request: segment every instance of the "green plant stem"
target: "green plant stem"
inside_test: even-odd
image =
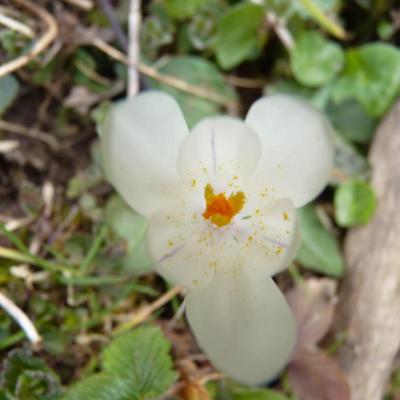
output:
[[[335,37],[339,39],[346,39],[347,35],[344,29],[339,25],[331,19],[321,10],[319,6],[314,3],[313,0],[300,0],[305,9],[308,11],[317,23]]]
[[[90,273],[91,271],[91,265],[102,244],[106,237],[108,233],[108,229],[106,225],[103,225],[100,229],[98,233],[93,241],[85,258],[82,263],[80,270],[80,271],[82,275],[86,275]]]

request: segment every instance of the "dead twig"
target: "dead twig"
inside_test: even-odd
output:
[[[85,11],[89,11],[93,9],[94,5],[92,0],[64,0],[65,2],[77,7]]]
[[[153,302],[145,306],[140,310],[136,314],[134,318],[130,321],[126,323],[122,324],[115,329],[114,332],[117,333],[123,330],[134,327],[142,323],[148,319],[154,312],[166,304],[172,299],[179,294],[183,292],[183,288],[176,286],[178,287],[174,287],[165,293]]]
[[[28,0],[16,0],[14,1],[20,5],[39,17],[44,22],[47,27],[46,31],[38,41],[32,46],[31,50],[15,59],[5,64],[0,67],[0,77],[8,74],[22,67],[31,61],[49,46],[52,41],[56,38],[58,30],[57,24],[55,20],[47,10]]]
[[[266,15],[266,19],[269,26],[271,26],[285,48],[289,51],[294,48],[294,40],[291,34],[281,19],[273,12],[269,11]]]
[[[36,329],[34,325],[27,315],[7,297],[2,293],[0,291],[0,307],[4,309],[5,312],[10,315],[10,317],[14,319],[25,333],[27,337],[31,342],[33,346],[38,346],[42,339]]]
[[[30,38],[34,38],[34,33],[30,27],[13,18],[3,14],[0,11],[0,24],[8,28],[18,32]]]
[[[111,57],[129,66],[130,65],[137,68],[141,73],[154,79],[180,90],[205,99],[227,108],[231,108],[236,106],[235,102],[209,89],[187,83],[187,82],[173,76],[160,73],[158,70],[150,66],[139,62],[136,64],[132,63],[127,56],[98,37],[95,37],[90,39],[89,43],[96,47]]]
[[[141,14],[140,15],[141,0],[130,0],[129,23],[129,34],[128,53],[128,57],[132,65],[128,69],[128,84],[127,88],[128,96],[129,97],[136,95],[139,91],[140,82],[139,79],[139,75],[137,67],[133,67],[133,65],[138,65],[140,48],[140,37]]]
[[[14,123],[8,122],[4,120],[0,120],[0,130],[3,130],[12,133],[25,136],[31,138],[39,140],[48,144],[53,150],[57,150],[60,146],[58,141],[54,137],[47,133],[35,128],[30,128]]]

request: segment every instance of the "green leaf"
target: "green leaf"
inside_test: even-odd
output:
[[[269,95],[277,93],[283,93],[288,94],[302,98],[306,100],[312,104],[312,105],[321,110],[324,110],[329,100],[330,96],[330,86],[326,86],[319,88],[314,88],[306,87],[294,80],[288,80],[280,79],[273,83],[267,85],[264,89],[264,94],[268,96]]]
[[[298,210],[299,220],[300,218],[301,231],[303,242],[297,257],[297,261],[305,267],[312,270],[331,276],[337,277],[342,275],[344,266],[337,240],[331,233],[326,230],[320,221],[314,207],[310,204]]]
[[[348,227],[367,223],[372,217],[375,211],[377,202],[375,194],[372,188],[368,183],[361,181],[350,181],[344,183],[337,188],[334,196],[335,214],[335,219],[339,226]]]
[[[125,333],[117,337],[105,350],[103,354],[103,365],[105,370],[111,372],[128,381],[132,390],[132,396],[139,399],[152,398],[159,396],[165,392],[175,379],[176,375],[172,370],[172,362],[168,353],[170,348],[169,344],[165,339],[159,329],[154,327],[144,327],[131,332]]]
[[[266,41],[266,34],[262,27],[264,22],[265,12],[263,6],[250,3],[242,3],[231,8],[220,20],[217,28],[215,50],[218,63],[224,69],[229,69],[238,65],[243,61],[250,59],[257,55]]]
[[[383,114],[391,104],[398,93],[400,86],[400,52],[395,47],[388,44],[378,43],[373,43],[346,51],[346,65],[333,90],[333,98],[335,102],[342,102],[347,99],[354,98],[358,100],[368,114],[372,116],[379,116]]]
[[[339,104],[329,103],[326,111],[336,131],[347,140],[357,143],[368,143],[372,137],[376,126],[377,119],[366,114],[358,102],[353,100],[349,100]]]
[[[307,86],[320,86],[332,80],[342,68],[344,63],[344,56],[341,47],[337,44],[324,38],[320,33],[312,32],[304,32],[299,38],[291,54],[291,66],[296,79],[303,84]]]
[[[133,400],[133,398],[130,394],[129,388],[125,381],[118,379],[115,375],[104,372],[101,372],[84,379],[71,387],[62,400],[87,400],[91,399],[96,400]]]
[[[11,395],[11,398],[17,398],[20,400],[49,400],[56,395],[60,393],[60,385],[58,377],[40,358],[34,357],[24,350],[17,349],[10,352],[3,364],[3,369],[1,375],[1,385],[4,390]]]
[[[368,178],[370,171],[370,167],[364,156],[359,153],[356,149],[341,136],[333,133],[331,137],[334,148],[334,168],[330,183],[337,184],[349,179],[360,179],[362,180]]]
[[[165,0],[165,7],[167,12],[171,17],[179,20],[194,16],[198,11],[208,3],[212,0]]]
[[[148,252],[146,244],[146,230],[148,222],[146,218],[140,215],[127,206],[120,196],[116,195],[111,197],[107,203],[105,211],[105,218],[106,222],[117,236],[121,239],[125,240],[127,244],[127,253],[122,262],[124,269],[133,271],[137,276],[150,271],[153,265],[153,261]]]
[[[235,391],[232,395],[232,400],[288,400],[288,398],[280,393],[274,390],[268,389],[244,389],[239,391]]]
[[[143,400],[156,398],[165,393],[176,378],[176,374],[172,369],[172,362],[169,352],[170,347],[169,343],[164,337],[159,329],[155,327],[143,327],[130,332],[124,333],[116,337],[103,352],[103,371],[80,381],[69,389],[63,400],[86,400],[90,399],[103,400]]]
[[[6,75],[0,79],[0,116],[5,113],[6,110],[11,106],[13,102],[16,98],[18,94],[20,86],[18,80],[12,75]]]
[[[189,56],[176,57],[172,57],[158,70],[162,73],[177,77],[191,84],[199,86],[217,93],[232,101],[236,100],[236,93],[225,81],[223,76],[214,64],[200,57]],[[205,99],[182,91],[147,77],[147,83],[150,88],[163,90],[173,96],[179,104],[182,110],[189,127],[192,127],[203,118],[220,114],[220,107],[215,103]]]

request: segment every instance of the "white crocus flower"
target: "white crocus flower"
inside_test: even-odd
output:
[[[149,218],[147,241],[157,272],[168,280],[187,289],[186,315],[199,344],[217,368],[239,381],[250,384],[259,384],[276,376],[289,359],[296,337],[295,323],[284,297],[271,277],[286,268],[298,250],[300,239],[295,207],[300,207],[315,197],[326,185],[332,163],[332,150],[329,140],[329,125],[321,114],[300,100],[284,95],[276,95],[260,99],[253,104],[244,122],[236,118],[226,116],[203,119],[190,133],[177,103],[166,93],[149,91],[113,106],[102,128],[102,144],[107,174],[110,180],[129,205],[139,213]]]

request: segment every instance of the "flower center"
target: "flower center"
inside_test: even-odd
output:
[[[206,208],[203,214],[202,214],[205,219],[209,219],[212,223],[218,227],[224,226],[230,223],[235,215],[242,209],[246,199],[244,193],[240,191],[231,194],[228,199],[224,193],[215,194],[214,190],[210,184],[206,184],[204,191],[204,195],[206,202]]]

